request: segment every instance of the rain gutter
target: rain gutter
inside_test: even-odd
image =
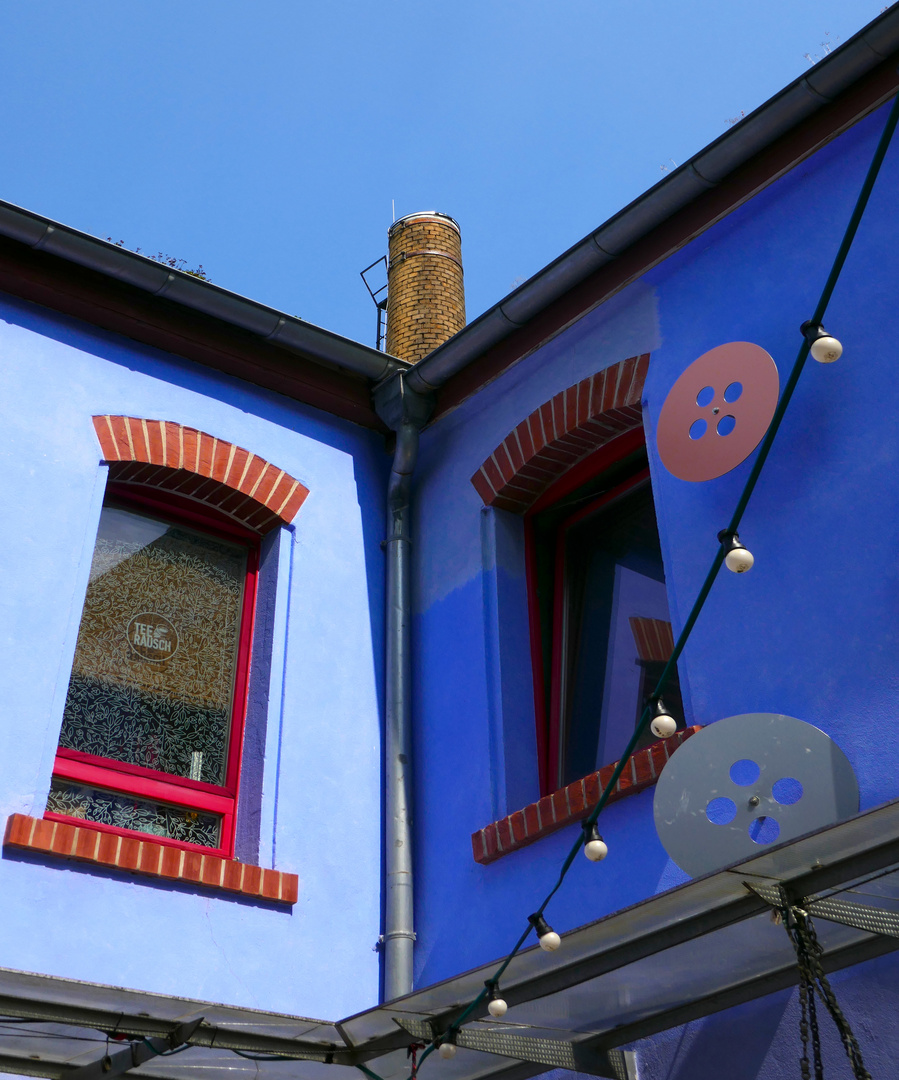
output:
[[[833,52],[666,177],[419,362],[405,377],[407,389],[420,393],[435,391],[491,348],[535,318],[566,293],[611,262],[705,192],[718,186],[742,165],[825,106],[899,50],[899,7],[891,7]]]
[[[121,247],[64,225],[4,201],[0,200],[0,235],[55,256],[250,333],[285,350],[329,367],[341,368],[376,382],[408,367],[404,362],[307,322]]]

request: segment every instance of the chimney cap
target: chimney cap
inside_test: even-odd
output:
[[[388,236],[392,235],[396,229],[409,223],[416,220],[430,220],[437,219],[453,228],[461,235],[461,230],[459,224],[449,215],[436,211],[419,211],[413,213],[407,214],[395,221],[388,230]]]

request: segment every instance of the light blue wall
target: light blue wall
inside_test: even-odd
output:
[[[106,475],[90,417],[110,413],[165,419],[203,430],[253,451],[300,479],[311,491],[293,526],[275,538],[277,591],[274,607],[259,829],[261,864],[300,874],[299,902],[290,910],[66,863],[4,857],[0,862],[0,958],[6,967],[335,1019],[374,1004],[378,993],[378,958],[372,947],[380,930],[380,716],[383,499],[387,458],[380,436],[173,357],[57,317],[39,307],[0,299],[0,396],[5,408],[0,435],[0,494],[7,546],[0,590],[3,722],[0,726],[0,814],[40,814],[44,808]]]
[[[801,343],[798,325],[811,316],[883,125],[883,110],[836,140],[652,271],[516,366],[425,432],[417,482],[416,787],[418,983],[425,984],[505,954],[551,886],[577,831],[576,825],[485,867],[473,863],[469,834],[538,795],[535,768],[520,760],[534,743],[531,686],[499,695],[503,663],[527,684],[529,660],[511,628],[523,618],[525,587],[521,543],[508,526],[502,555],[481,540],[483,509],[469,478],[512,428],[555,393],[628,356],[651,352],[643,409],[674,630],[683,623],[717,549],[716,533],[727,524],[752,460],[718,480],[696,485],[674,479],[659,462],[654,435],[659,410],[676,378],[701,353],[730,340],[749,340],[772,353],[784,382]],[[825,322],[846,347],[842,360],[828,367],[810,360],[740,533],[757,558],[749,575],[722,573],[687,648],[681,671],[698,724],[746,711],[784,711],[820,726],[844,749],[859,776],[863,808],[899,796],[899,747],[888,737],[899,678],[899,512],[896,347],[892,331],[899,272],[899,220],[894,199],[899,173],[899,143],[891,149]],[[685,880],[661,847],[652,822],[652,791],[613,803],[601,817],[610,857],[598,867],[579,857],[546,914],[559,931],[580,925]],[[729,1023],[748,1034],[762,1005],[729,1013],[688,1033],[697,1046],[721,1049]],[[686,1071],[660,1050],[650,1077],[717,1075],[716,1070]],[[895,973],[889,971],[871,1008],[896,1007]],[[759,1062],[763,1062],[780,1030],[773,1020]],[[508,598],[496,600],[501,577]],[[851,992],[864,1001],[863,983]]]

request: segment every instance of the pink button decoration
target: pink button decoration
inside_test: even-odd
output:
[[[698,482],[716,478],[730,471],[746,459],[760,443],[773,417],[779,394],[779,377],[773,358],[760,346],[747,342],[731,342],[716,347],[703,354],[684,371],[671,389],[663,405],[657,426],[657,444],[662,463],[674,476],[687,481]]]

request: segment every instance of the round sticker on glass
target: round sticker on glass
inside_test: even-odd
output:
[[[759,346],[748,342],[730,342],[706,352],[689,366],[676,381],[663,404],[657,428],[658,449],[663,464],[674,476],[687,481],[705,481],[724,475],[745,460],[760,443],[773,417],[779,394],[779,380],[776,366],[770,355]]]
[[[153,661],[162,661],[170,659],[178,649],[178,635],[172,623],[163,616],[150,612],[144,612],[135,616],[128,624],[127,633],[128,642],[134,652],[143,659]]]

